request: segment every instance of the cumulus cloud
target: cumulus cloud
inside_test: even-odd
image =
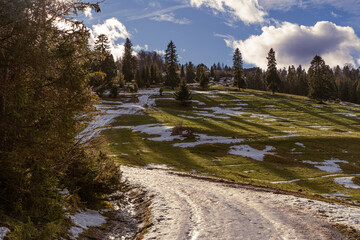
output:
[[[213,9],[217,13],[219,12],[227,14],[234,20],[240,20],[247,24],[254,23],[260,23],[265,22],[265,17],[267,14],[258,3],[258,0],[190,0],[191,6],[199,8],[202,7],[207,7]]]
[[[101,24],[93,25],[93,31],[96,36],[98,36],[102,34],[104,34],[108,37],[110,41],[115,41],[120,38],[123,39],[130,38],[131,36],[129,32],[127,31],[125,26],[119,21],[115,18],[110,18],[105,21],[104,24]]]
[[[94,47],[96,39],[99,35],[104,34],[108,37],[110,44],[110,50],[115,60],[117,60],[121,58],[123,54],[124,50],[124,48],[123,43],[120,44],[116,43],[119,39],[123,39],[130,38],[131,34],[127,31],[126,27],[119,21],[115,18],[110,18],[112,19],[108,19],[102,24],[93,25],[91,30],[90,28],[90,33],[89,46]]]
[[[166,13],[164,14],[160,14],[152,17],[149,19],[156,21],[166,21],[178,24],[189,24],[191,23],[190,20],[186,19],[187,18],[180,19],[176,19],[174,13]]]
[[[241,40],[238,41],[228,35],[225,39],[226,44],[234,49],[239,48],[242,53],[245,62],[256,65],[262,68],[266,69],[267,65],[267,53],[272,47],[276,52],[278,67],[286,67],[290,65],[301,65],[307,68],[315,55],[319,55],[323,57],[327,64],[331,66],[342,65],[346,63],[350,63],[355,65],[360,53],[360,40],[355,33],[353,28],[349,27],[343,27],[327,21],[317,22],[314,26],[304,26],[287,22],[283,22],[280,26],[276,27],[272,26],[268,27],[262,27],[262,35],[254,35],[243,41]]]

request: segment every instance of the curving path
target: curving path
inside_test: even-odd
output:
[[[147,169],[121,166],[123,173],[130,183],[143,186],[153,197],[151,206],[153,226],[149,230],[144,239],[192,239],[243,239],[267,239],[316,239],[321,240],[346,239],[331,226],[330,222],[348,224],[360,230],[360,208],[331,204],[287,195],[283,195],[232,186],[227,184],[181,176],[157,169],[151,170]]]

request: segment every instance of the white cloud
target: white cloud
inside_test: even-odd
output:
[[[163,50],[153,50],[159,55],[165,55],[166,52]]]
[[[359,58],[360,52],[360,40],[351,27],[342,27],[330,22],[324,21],[316,23],[314,26],[304,26],[287,22],[284,22],[278,27],[271,26],[262,28],[262,34],[250,37],[244,41],[241,40],[237,41],[233,38],[229,36],[225,38],[226,45],[234,49],[238,47],[242,53],[245,62],[256,65],[264,69],[268,66],[266,57],[271,47],[276,51],[276,56],[278,67],[286,67],[290,65],[301,65],[305,67],[309,66],[312,59],[315,55],[319,55],[323,57],[327,64],[331,66],[342,65],[346,63],[350,63],[355,65],[355,61]]]
[[[145,47],[143,47],[139,45],[133,46],[132,49],[137,52],[142,51],[140,50],[148,51],[149,47],[146,43],[144,46]]]
[[[180,19],[176,19],[174,13],[163,13],[165,14],[160,14],[152,17],[149,19],[156,21],[165,21],[172,22],[178,24],[189,24],[191,23],[190,20],[186,19],[187,18]]]
[[[91,7],[86,7],[84,10],[84,12],[85,16],[90,18],[91,20],[92,18],[92,11]]]
[[[265,22],[265,18],[264,18],[267,14],[258,3],[258,0],[190,0],[190,4],[195,7],[199,8],[203,6],[211,8],[215,11],[215,13],[219,12],[228,14],[234,20],[240,20],[247,24],[254,23],[260,23]]]
[[[115,41],[120,38],[123,39],[130,38],[131,36],[126,29],[126,27],[119,21],[115,18],[110,18],[105,21],[104,24],[93,25],[92,27],[94,32],[95,36],[100,36],[98,35],[104,34],[108,37],[110,41]]]
[[[334,13],[336,12],[331,11],[331,15],[335,18],[339,17],[338,16],[338,14]]]
[[[96,39],[99,35],[104,34],[108,37],[110,44],[110,51],[114,57],[115,61],[121,58],[123,54],[124,50],[123,42],[122,44],[117,44],[116,42],[117,40],[122,39],[130,38],[131,36],[124,25],[119,21],[115,18],[110,18],[112,19],[108,19],[102,24],[93,25],[91,30],[90,28],[90,35],[89,44],[92,48],[95,44]]]
[[[161,6],[161,4],[157,1],[150,1],[148,5],[150,6],[148,7],[155,8],[160,8]]]

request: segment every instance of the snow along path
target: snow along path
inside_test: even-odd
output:
[[[342,223],[360,230],[360,208],[327,203],[288,195],[275,194],[271,192],[259,191],[235,185],[175,175],[163,170],[155,169],[151,170],[139,168],[121,166],[123,173],[130,183],[143,186],[153,197],[151,208],[153,226],[149,230],[144,239],[226,239],[316,239],[321,240],[344,239],[329,223]]]

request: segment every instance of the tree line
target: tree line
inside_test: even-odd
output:
[[[259,68],[244,69],[242,55],[239,49],[235,50],[233,58],[233,66],[231,67],[220,63],[214,64],[209,68],[204,64],[194,65],[191,61],[182,65],[178,63],[178,57],[175,44],[171,41],[168,45],[164,57],[154,52],[141,51],[137,54],[133,53],[131,41],[126,38],[124,54],[122,58],[116,62],[106,64],[111,65],[111,71],[106,73],[106,77],[102,77],[99,82],[104,81],[107,89],[113,89],[112,95],[116,96],[119,89],[124,87],[127,83],[132,82],[135,89],[146,87],[153,85],[162,85],[173,89],[179,86],[182,81],[189,84],[197,82],[202,89],[207,89],[211,79],[215,82],[220,81],[220,79],[233,79],[233,86],[241,89],[246,88],[260,90],[268,90],[274,93],[277,92],[299,95],[326,100],[338,100],[356,103],[360,103],[360,71],[347,63],[342,69],[338,66],[334,68],[329,67],[320,56],[315,56],[308,71],[301,66],[296,67],[292,65],[287,68],[278,69],[276,64],[275,51],[271,48],[268,54],[268,67],[265,71]],[[108,41],[102,43],[100,35],[94,50],[99,50],[99,43],[101,47],[109,45]],[[109,81],[109,76],[113,77],[113,81]],[[96,72],[100,68],[92,68]],[[93,84],[94,88],[101,84]],[[111,55],[109,50],[107,50],[107,55]],[[118,73],[116,77],[112,74],[116,72]],[[103,73],[107,69],[101,69]],[[98,78],[102,75],[97,74]]]

